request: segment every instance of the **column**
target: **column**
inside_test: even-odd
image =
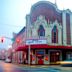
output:
[[[31,49],[29,44],[28,55],[28,63],[30,66],[30,51]]]
[[[29,38],[30,36],[30,15],[26,15],[26,37]]]
[[[71,46],[72,44],[72,13],[70,13],[70,27],[71,31],[70,29],[71,33]]]
[[[27,34],[27,39],[31,38],[30,37],[30,24],[31,26],[30,19],[30,15],[26,15],[26,22]],[[29,46],[28,51],[28,63],[30,66],[30,43],[29,45],[28,48]]]
[[[47,41],[50,46],[52,43],[52,28],[48,28],[50,29],[47,29],[48,36],[47,37]]]
[[[63,30],[63,45],[66,45],[67,41],[66,32],[66,11],[63,11],[62,14],[62,18]]]
[[[62,30],[61,29],[57,29],[59,30],[58,33],[58,41],[59,45],[62,45]]]

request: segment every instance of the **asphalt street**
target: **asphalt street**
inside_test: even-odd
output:
[[[5,63],[4,61],[0,61],[0,72],[72,72],[72,68],[65,67],[53,66],[29,66],[16,64],[10,63]]]

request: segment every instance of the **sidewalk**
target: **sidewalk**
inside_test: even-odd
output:
[[[67,72],[72,71],[72,67],[62,67],[59,65],[32,65],[24,64],[20,64],[12,63],[18,66],[26,68],[24,67],[28,68],[26,67],[31,68],[42,68],[46,69],[51,68],[52,69],[61,70],[61,72]]]

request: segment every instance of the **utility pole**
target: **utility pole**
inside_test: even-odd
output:
[[[28,63],[30,66],[30,43],[29,45],[28,54],[29,52],[28,57]]]

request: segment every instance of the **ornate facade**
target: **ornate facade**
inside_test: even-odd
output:
[[[23,41],[22,45],[20,45],[21,43],[18,44],[16,47],[14,45],[16,45],[16,43],[13,43],[13,48],[16,49],[16,53],[20,52],[20,51],[23,52],[21,55],[23,56],[22,59],[23,60],[22,62],[25,60],[27,61],[26,63],[28,63],[29,61],[28,59],[29,59],[30,56],[30,64],[51,64],[51,63],[56,63],[58,61],[66,60],[66,59],[72,59],[72,51],[71,50],[72,50],[72,12],[68,8],[67,10],[59,10],[55,4],[53,4],[47,1],[41,1],[33,5],[30,12],[30,14],[26,15],[26,28],[25,28],[25,31],[22,32],[22,33],[21,32],[15,37],[15,39],[19,36],[20,38],[21,38],[21,41]],[[28,49],[29,49],[29,46],[28,45],[26,45],[26,42],[28,40],[31,39],[31,40],[46,40],[46,44],[32,44],[32,45],[30,45],[31,48],[30,50],[30,54],[32,54],[29,56]],[[23,36],[23,38],[20,37],[20,35],[22,35]],[[25,33],[22,35],[22,33]]]

